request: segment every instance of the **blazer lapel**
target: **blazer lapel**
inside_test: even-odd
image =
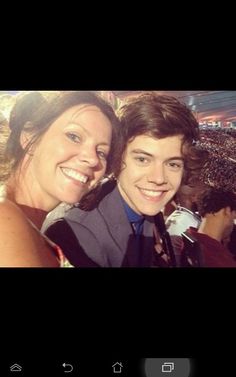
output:
[[[136,265],[137,257],[137,251],[136,249],[137,245],[133,231],[126,214],[118,188],[117,187],[109,194],[108,194],[100,204],[98,209],[106,224],[109,231],[109,233],[117,247],[116,251],[112,252],[108,249],[108,254],[112,264],[114,267],[114,265],[127,267]],[[150,267],[151,265],[154,246],[153,229],[154,220],[153,217],[145,216],[142,239],[142,249],[143,253],[142,264],[145,267]],[[122,264],[123,260],[125,264]]]
[[[128,220],[118,188],[117,187],[109,194],[108,194],[100,205],[99,210],[105,221],[109,230],[110,235],[117,246],[117,252],[119,254],[120,266],[127,251],[127,246],[128,248],[129,241],[133,236],[133,231],[131,226]]]

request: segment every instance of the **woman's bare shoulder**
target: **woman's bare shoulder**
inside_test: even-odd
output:
[[[40,259],[38,255],[36,246],[37,242],[34,229],[32,227],[21,209],[15,204],[9,200],[6,199],[5,201],[0,203],[0,266],[40,266]]]
[[[6,230],[9,226],[9,228],[13,228],[15,226],[12,224],[18,224],[18,225],[22,222],[23,224],[27,224],[28,222],[23,212],[16,204],[11,201],[7,199],[0,203],[0,212],[1,214],[0,219],[1,231],[3,226]]]

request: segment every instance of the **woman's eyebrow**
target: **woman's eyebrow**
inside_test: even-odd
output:
[[[73,122],[69,122],[68,125],[69,126],[73,126],[73,125],[78,127],[82,129],[84,133],[85,133],[89,136],[92,134],[81,124],[75,121],[71,121]],[[109,143],[101,141],[99,144],[100,145],[110,146],[109,145]]]

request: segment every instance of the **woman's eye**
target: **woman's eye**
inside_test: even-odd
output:
[[[99,157],[100,158],[106,160],[107,160],[107,154],[105,152],[101,151],[97,151],[97,153]]]
[[[82,140],[81,139],[78,135],[74,133],[69,132],[66,134],[69,139],[76,143],[78,143]]]

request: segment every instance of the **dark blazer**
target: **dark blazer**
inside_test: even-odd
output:
[[[55,221],[47,230],[45,234],[61,247],[65,255],[74,266],[79,267],[150,267],[152,264],[154,249],[153,227],[154,221],[153,217],[145,216],[141,245],[142,253],[138,256],[136,239],[124,209],[123,203],[117,187],[109,193],[98,203],[97,207],[89,211],[85,211],[78,208],[73,208],[66,213],[63,219]]]

